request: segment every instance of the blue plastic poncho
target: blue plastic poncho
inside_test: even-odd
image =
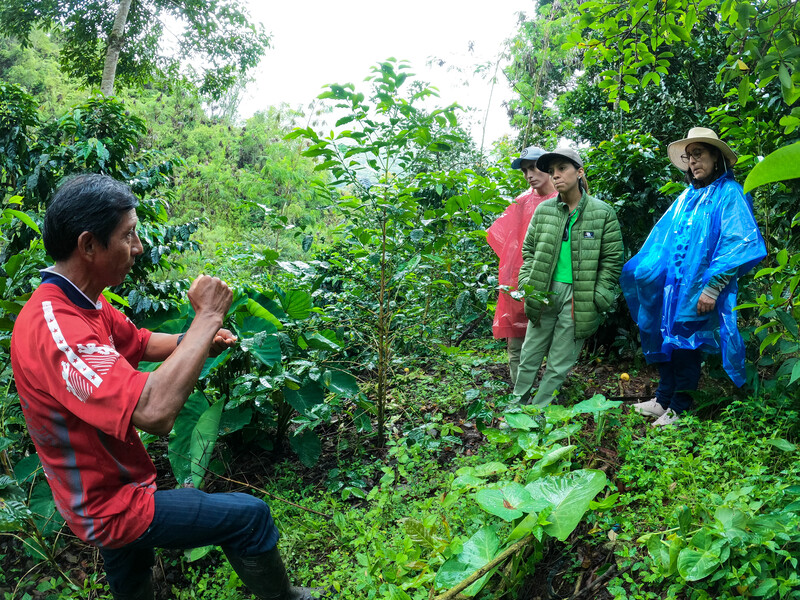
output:
[[[741,386],[745,380],[745,354],[743,341],[737,327],[734,309],[738,289],[737,278],[748,271],[766,256],[765,245],[754,217],[751,200],[729,171],[708,187],[697,189],[690,187],[683,192],[654,227],[639,253],[625,264],[620,280],[623,292],[633,317],[639,326],[642,345],[647,363],[670,361],[672,349],[697,349],[722,354],[723,367],[736,385]],[[697,305],[700,295],[711,278],[726,273],[733,275],[718,297],[714,311],[702,315],[697,315]]]

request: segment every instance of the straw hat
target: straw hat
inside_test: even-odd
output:
[[[686,138],[671,143],[668,147],[668,155],[672,164],[683,171],[688,171],[689,165],[681,160],[681,155],[686,154],[686,147],[692,143],[701,142],[715,147],[719,149],[728,161],[729,165],[734,165],[737,161],[737,156],[725,142],[721,141],[717,135],[713,130],[702,127],[695,127],[690,129]]]

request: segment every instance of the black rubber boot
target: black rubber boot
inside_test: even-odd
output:
[[[291,586],[277,546],[274,549],[263,554],[251,557],[242,557],[231,554],[226,557],[247,588],[261,600],[318,600],[322,598],[323,589]]]
[[[148,577],[137,589],[126,591],[121,594],[116,594],[112,593],[113,600],[154,600],[154,590],[152,577]]]

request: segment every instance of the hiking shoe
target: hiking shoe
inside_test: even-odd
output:
[[[637,403],[632,406],[633,410],[645,416],[660,417],[668,411],[662,405],[658,403],[656,399],[654,398],[645,402]]]
[[[658,419],[651,424],[652,427],[661,427],[668,426],[673,424],[679,420],[679,415],[671,409],[667,409]]]

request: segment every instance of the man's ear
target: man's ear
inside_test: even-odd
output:
[[[77,250],[80,256],[92,262],[97,252],[99,243],[92,233],[84,230],[78,237],[76,250]]]

